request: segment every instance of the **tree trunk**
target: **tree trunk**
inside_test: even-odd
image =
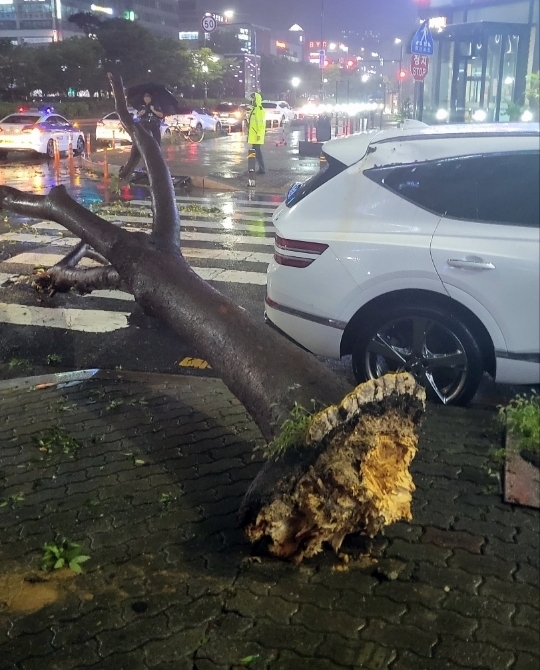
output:
[[[247,312],[199,278],[182,256],[180,245],[180,224],[171,177],[156,142],[128,113],[121,80],[110,76],[118,112],[146,166],[149,176],[154,217],[152,234],[130,233],[100,218],[71,199],[63,186],[53,188],[47,196],[28,195],[9,187],[0,187],[0,208],[61,223],[83,241],[61,262],[37,278],[39,286],[62,292],[72,287],[87,293],[97,288],[123,288],[130,291],[144,311],[166,323],[205,357],[233,394],[242,402],[268,442],[284,445],[282,426],[293,411],[327,408],[306,422],[306,430],[298,434],[278,460],[269,460],[251,486],[240,512],[240,520],[252,542],[267,537],[273,554],[298,560],[318,552],[326,540],[337,550],[347,533],[361,531],[373,536],[386,523],[410,516],[410,501],[413,485],[407,470],[416,448],[415,431],[424,402],[424,393],[409,374],[393,376],[358,387],[354,392],[344,380],[261,322],[254,321]],[[76,265],[85,255],[100,261],[101,267],[82,270]]]

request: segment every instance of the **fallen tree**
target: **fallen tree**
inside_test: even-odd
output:
[[[411,495],[414,487],[408,468],[416,449],[416,430],[424,406],[425,392],[409,374],[390,375],[352,389],[347,383],[314,358],[250,315],[195,274],[181,253],[180,221],[171,177],[157,143],[128,112],[121,79],[110,76],[118,112],[146,166],[149,177],[154,221],[150,235],[127,231],[97,216],[72,199],[63,186],[54,187],[46,196],[31,195],[6,186],[0,187],[0,209],[57,222],[82,239],[80,243],[59,263],[37,277],[39,286],[53,292],[74,289],[84,292],[107,288],[120,288],[130,291],[144,311],[169,325],[182,338],[204,356],[255,421],[268,445],[268,460],[246,494],[239,518],[251,542],[264,540],[273,554],[299,561],[320,551],[324,542],[329,542],[337,552],[346,534],[360,531],[372,537],[387,523],[410,518]],[[77,265],[84,256],[97,260],[99,267],[82,268]]]

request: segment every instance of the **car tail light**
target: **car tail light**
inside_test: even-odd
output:
[[[42,131],[40,127],[34,125],[30,126],[24,126],[21,132],[27,134],[32,134],[37,135],[41,133]]]
[[[190,115],[186,117],[188,118],[187,119],[190,121],[194,120],[195,118],[194,116]]]
[[[276,235],[275,240],[275,246],[280,249],[292,252],[310,253],[312,254],[321,255],[328,247],[328,245],[323,243],[310,242],[286,239]]]
[[[306,259],[290,256],[285,256],[276,252],[274,254],[274,258],[277,263],[281,265],[286,266],[298,268],[305,268],[313,263],[314,259]]]

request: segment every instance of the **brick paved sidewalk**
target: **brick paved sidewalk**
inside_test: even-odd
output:
[[[77,382],[36,388],[35,380],[18,389],[0,382],[0,670],[71,670],[75,668],[181,670],[210,670],[245,667],[270,670],[335,669],[449,670],[466,668],[539,670],[539,512],[504,505],[489,468],[489,452],[499,447],[501,435],[492,412],[429,406],[413,471],[416,485],[413,523],[393,525],[373,546],[374,561],[362,557],[363,542],[353,538],[347,545],[352,558],[345,571],[331,552],[298,568],[269,559],[254,560],[234,520],[243,493],[261,465],[251,454],[260,435],[241,407],[218,380],[112,373]],[[64,538],[78,543],[90,558],[79,577],[63,569],[50,574],[39,571],[44,544]],[[58,426],[55,440],[44,432]]]

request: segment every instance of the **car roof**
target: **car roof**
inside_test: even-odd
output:
[[[540,129],[538,124],[528,123],[453,124],[430,126],[416,122],[397,128],[386,129],[379,132],[361,133],[328,141],[323,146],[324,154],[335,158],[346,165],[352,165],[364,157],[368,148],[377,152],[376,163],[382,165],[428,160],[480,152],[497,153],[503,151],[538,148]]]

